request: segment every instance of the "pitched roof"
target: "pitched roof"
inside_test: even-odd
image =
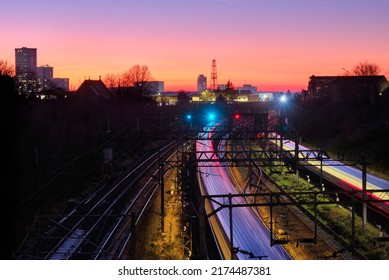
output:
[[[88,96],[105,98],[106,99],[110,97],[110,92],[103,82],[100,80],[84,80],[84,81],[77,90],[76,93],[80,95],[81,96]]]
[[[358,84],[377,84],[383,81],[387,81],[386,77],[383,75],[377,75],[373,76],[311,76],[310,78],[310,82],[315,82],[321,84],[333,84],[337,83]]]

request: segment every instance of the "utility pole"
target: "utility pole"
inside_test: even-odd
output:
[[[161,199],[160,204],[161,204],[160,208],[161,216],[161,232],[164,233],[164,218],[165,214],[164,207],[164,185],[164,163],[163,163],[161,158],[161,154],[159,154],[159,181],[161,189]],[[161,151],[158,152],[161,153]]]
[[[367,224],[367,203],[366,198],[367,178],[367,165],[365,153],[361,153],[361,157],[362,173],[362,203],[363,201],[362,208],[362,224],[363,228],[365,228]]]
[[[38,221],[36,224],[36,230],[39,231],[39,202],[40,204],[39,197],[39,181],[38,156],[38,148],[39,147],[35,146],[34,161],[34,165],[35,181],[34,186],[35,184],[35,203],[34,208],[35,206],[36,216],[38,217]]]
[[[228,196],[229,205],[228,210],[229,208],[229,215],[230,233],[229,232],[230,240],[230,248],[231,260],[233,260],[234,256],[234,250],[233,233],[233,220],[232,209],[233,211],[232,202],[232,196],[230,192]]]

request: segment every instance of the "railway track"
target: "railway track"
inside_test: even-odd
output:
[[[229,179],[223,162],[217,154],[224,153],[215,147],[218,147],[223,138],[222,134],[214,137],[219,131],[210,130],[209,134],[202,140],[198,140],[196,144],[196,152],[212,153],[211,157],[201,153],[198,155],[198,159],[205,162],[199,166],[199,171],[198,175],[203,195],[214,197],[209,201],[205,200],[205,206],[210,219],[208,220],[212,230],[215,239],[217,239],[217,248],[222,259],[245,259],[256,258],[260,259],[264,258],[269,259],[291,259],[291,257],[280,244],[273,246],[266,241],[269,234],[268,229],[248,207],[237,207],[234,211],[234,218],[232,213],[218,206],[226,205],[226,195],[235,196],[239,195],[235,185]],[[214,160],[211,164],[207,164],[211,158]],[[217,195],[225,197],[216,198]],[[213,166],[217,168],[212,170]]]
[[[159,170],[159,163],[172,156],[177,146],[177,141],[172,141],[157,150],[151,152],[142,158],[128,170],[113,181],[100,188],[86,198],[66,216],[58,217],[48,217],[48,223],[44,236],[35,241],[30,247],[25,249],[16,259],[57,259],[61,260],[80,259],[121,259],[131,238],[131,232],[141,218],[148,204],[159,186],[157,178]]]
[[[261,186],[266,188],[270,191],[274,191],[279,192],[283,194],[280,198],[283,202],[288,204],[287,208],[297,215],[296,216],[313,231],[315,231],[315,222],[316,226],[317,234],[321,236],[325,241],[326,239],[327,244],[333,248],[336,255],[338,254],[347,259],[366,259],[366,257],[360,252],[354,248],[351,247],[349,242],[347,241],[318,219],[309,211],[280,186],[269,176],[265,173],[261,171],[261,175],[256,177],[258,180],[257,184],[258,186],[261,180]],[[254,163],[257,170],[261,170],[259,163]],[[240,147],[246,151],[246,146],[244,144]],[[276,149],[276,147],[272,145],[267,145],[272,149]],[[309,243],[315,240],[313,239],[309,239]]]
[[[259,190],[259,184],[261,184],[262,188],[268,188],[268,191],[275,192],[280,192],[282,195],[278,198],[288,205],[287,208],[291,211],[306,225],[314,231],[317,231],[318,236],[322,237],[330,247],[332,247],[336,255],[339,255],[346,259],[367,259],[364,255],[354,248],[343,238],[337,234],[330,228],[321,222],[309,211],[281,187],[276,184],[268,175],[262,172],[259,163],[255,162],[250,168],[254,168],[255,167],[259,174],[252,174],[257,181],[256,183],[252,182],[248,182],[252,185],[257,185],[256,190]],[[236,142],[236,149],[241,149],[246,152],[246,146],[242,138],[243,142]],[[218,144],[218,150],[222,152],[227,146],[222,142],[226,140],[221,140]],[[305,239],[301,242],[316,242],[314,238]],[[240,190],[241,193],[246,193],[247,183],[245,188]],[[276,149],[275,145],[268,145],[270,149]],[[247,160],[247,168],[249,166],[248,159]],[[236,177],[233,181],[237,182]],[[232,171],[228,172],[233,175]],[[254,209],[252,210],[256,211],[259,209]],[[245,153],[241,154],[245,156]],[[256,201],[252,201],[253,204]]]

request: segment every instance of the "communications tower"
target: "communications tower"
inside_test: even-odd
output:
[[[217,75],[216,61],[214,58],[212,61],[211,79],[211,90],[215,91],[216,90],[218,86]]]

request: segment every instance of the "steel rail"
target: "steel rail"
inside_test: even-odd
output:
[[[156,178],[160,170],[156,170],[142,187],[138,191],[135,196],[131,200],[131,202],[128,206],[123,212],[121,217],[114,226],[112,230],[109,235],[103,243],[100,248],[94,259],[119,259],[122,257],[131,238],[133,233],[128,230],[128,226],[134,221],[129,220],[135,218],[135,227],[140,220],[141,220],[155,193],[159,189],[159,184],[152,181]],[[139,201],[141,204],[140,209],[134,209]],[[166,155],[172,151],[168,150],[162,155]],[[109,253],[108,257],[104,256],[104,251]],[[168,160],[176,154],[174,153],[168,157]],[[125,238],[121,238],[126,231]],[[131,213],[137,214],[131,217]],[[143,200],[147,197],[146,201]]]
[[[93,206],[89,208],[86,212],[81,211],[74,211],[73,215],[69,215],[68,217],[61,220],[62,223],[70,223],[70,226],[62,225],[63,228],[67,229],[67,232],[55,246],[46,254],[45,259],[51,258],[55,253],[60,254],[55,258],[64,259],[72,258],[72,255],[76,254],[81,245],[88,241],[88,236],[92,233],[92,229],[96,228],[101,222],[103,217],[106,217],[109,212],[129,190],[134,182],[140,178],[146,171],[158,161],[159,151],[156,151],[141,161],[128,173],[117,180],[113,186],[102,194],[97,194],[90,196],[85,202],[90,205],[89,201],[93,200]],[[87,233],[82,234],[82,236],[76,234],[79,226],[90,217],[94,216],[93,212],[102,204],[106,209],[103,213],[99,212],[100,218],[92,222]],[[70,254],[67,252],[61,256],[59,250],[70,238],[78,238],[80,242],[77,241],[78,244],[71,250]],[[165,150],[175,144],[172,142],[160,149]],[[82,219],[78,217],[76,222],[70,220],[76,215],[80,216],[80,212],[81,212]],[[123,185],[130,177],[132,182],[123,188]],[[109,206],[104,205],[106,200],[111,201]],[[118,196],[113,200],[109,197],[114,194]],[[117,195],[114,191],[119,192]],[[87,204],[83,204],[84,207]],[[54,233],[54,230],[50,231]]]

